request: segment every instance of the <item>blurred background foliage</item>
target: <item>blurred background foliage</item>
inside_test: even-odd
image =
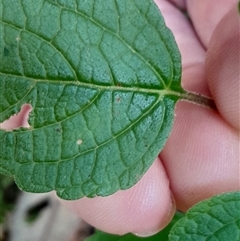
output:
[[[18,196],[20,192],[13,180],[13,178],[8,176],[3,176],[5,175],[0,174],[0,216],[0,222],[1,224],[4,222],[7,212],[12,211],[16,202],[17,196]]]

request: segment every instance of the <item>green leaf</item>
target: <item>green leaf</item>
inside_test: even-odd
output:
[[[168,241],[168,236],[171,229],[174,224],[185,215],[181,214],[183,213],[177,212],[176,213],[170,224],[168,226],[158,233],[150,237],[144,238],[139,237],[132,234],[128,234],[121,236],[108,234],[100,231],[98,231],[90,237],[85,240],[86,241],[145,241]]]
[[[225,241],[229,240],[234,241],[240,241],[240,192],[234,192],[232,193],[228,193],[216,196],[208,200],[202,201],[187,212],[185,217],[183,218],[174,225],[171,231],[169,236],[171,241]]]
[[[0,171],[5,174],[12,175],[20,189],[31,192],[48,192],[54,189],[62,199],[76,199],[86,196],[90,197],[110,195],[120,189],[126,189],[134,185],[148,169],[164,145],[171,131],[176,101],[185,93],[180,84],[181,72],[180,55],[172,34],[166,27],[159,11],[152,0],[90,0],[86,1],[76,0],[0,0],[0,92],[0,123],[19,111],[24,104],[29,104],[32,108],[28,121],[31,128],[22,128],[9,131],[0,129]]]

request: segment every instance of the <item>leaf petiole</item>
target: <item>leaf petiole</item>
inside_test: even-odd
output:
[[[182,100],[184,100],[188,102],[195,103],[195,104],[203,106],[208,108],[215,109],[216,109],[216,106],[214,100],[212,98],[196,93],[191,92],[187,92],[182,94],[181,95]]]

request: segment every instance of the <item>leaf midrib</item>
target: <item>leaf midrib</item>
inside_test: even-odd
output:
[[[96,84],[96,85],[91,83],[76,81],[56,80],[43,79],[39,79],[32,77],[27,77],[23,75],[17,75],[1,72],[0,73],[0,74],[9,76],[13,77],[24,78],[33,82],[39,82],[49,84],[49,83],[56,84],[60,84],[65,85],[69,84],[73,85],[73,84],[80,87],[85,87],[91,89],[110,90],[115,91],[134,92],[150,94],[156,94],[162,96],[175,96],[181,98],[185,93],[184,91],[180,92],[169,89],[152,89],[145,87],[132,87],[120,85],[118,86],[112,86]]]
[[[158,100],[149,108],[146,111],[151,110],[154,105],[162,100],[164,96],[174,96],[178,98],[178,99],[182,98],[183,93],[175,92],[177,91],[167,90],[158,90],[135,87],[112,86],[103,86],[105,85],[99,86],[98,84],[97,88],[92,84],[75,81],[58,81],[58,82],[51,80],[53,81],[38,79],[40,80],[14,75],[9,75],[8,73],[8,76],[16,77],[25,78],[33,82],[34,84],[27,93],[27,94],[31,93],[36,86],[36,83],[39,82],[43,83],[46,82],[46,84],[52,83],[53,84],[69,84],[87,88],[90,89],[94,89],[98,91],[98,93],[89,104],[82,108],[80,112],[81,112],[92,104],[101,93],[103,91],[114,91],[136,93],[153,94],[158,95]],[[23,98],[17,102],[13,105],[2,112],[1,111],[2,114],[8,111],[12,107],[17,105],[21,102],[23,102]],[[44,127],[53,125],[57,123],[59,123],[76,114],[77,113],[73,113],[73,114],[62,120],[57,122],[46,125]],[[38,127],[40,128],[27,129],[24,131],[34,130],[38,129],[43,128],[43,127]],[[25,97],[27,96],[26,94]]]

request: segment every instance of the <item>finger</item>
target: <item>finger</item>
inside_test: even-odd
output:
[[[177,106],[176,111],[176,118],[173,130],[169,139],[161,155],[161,158],[163,162],[170,180],[171,180],[171,189],[175,197],[177,208],[183,211],[187,210],[193,205],[200,201],[219,193],[240,190],[240,168],[239,164],[240,156],[239,134],[235,129],[230,127],[217,113],[212,110],[181,101]]]
[[[200,42],[193,29],[191,24],[184,14],[174,7],[173,5],[166,1],[160,0],[155,0],[161,11],[164,17],[166,24],[171,30],[173,33],[180,51],[182,60],[182,70],[183,68],[182,77],[182,85],[184,89],[206,95],[210,95],[204,73],[205,51]]]
[[[237,3],[237,0],[186,0],[187,10],[190,16],[197,34],[203,45],[207,48],[210,41],[211,36],[215,28],[224,15],[228,12],[233,5]]]
[[[219,115],[209,110],[186,103],[178,103],[176,113],[176,118],[173,131],[161,155],[164,164],[171,182],[171,187],[177,203],[177,208],[185,211],[199,201],[224,191],[239,190],[239,182],[240,174],[239,166],[240,150],[238,133],[224,122]],[[182,54],[184,64],[184,47],[178,39],[178,35],[182,42],[189,41],[184,38],[178,32],[174,32]],[[197,68],[192,68],[190,60],[190,64],[193,75],[197,74],[195,78],[197,88],[198,82],[202,85],[202,79],[198,72]],[[191,75],[185,75],[184,82],[187,83],[191,82]],[[188,42],[189,54],[194,45],[193,42]],[[204,68],[198,65],[204,76]],[[202,64],[206,59],[202,57]]]
[[[240,130],[240,16],[238,12],[237,5],[234,6],[219,23],[213,33],[209,46],[207,54],[206,65],[206,74],[210,90],[213,96],[218,109],[221,114],[225,119],[229,123],[237,129]]]
[[[164,169],[160,161],[156,160],[149,170],[139,182],[135,186],[128,190],[124,191],[120,191],[109,197],[99,197],[91,199],[85,198],[75,201],[61,201],[63,204],[76,213],[89,223],[97,228],[110,233],[123,234],[131,232],[136,233],[141,236],[147,236],[155,233],[166,226],[170,221],[175,211],[175,206],[172,200],[169,186],[169,182]]]

